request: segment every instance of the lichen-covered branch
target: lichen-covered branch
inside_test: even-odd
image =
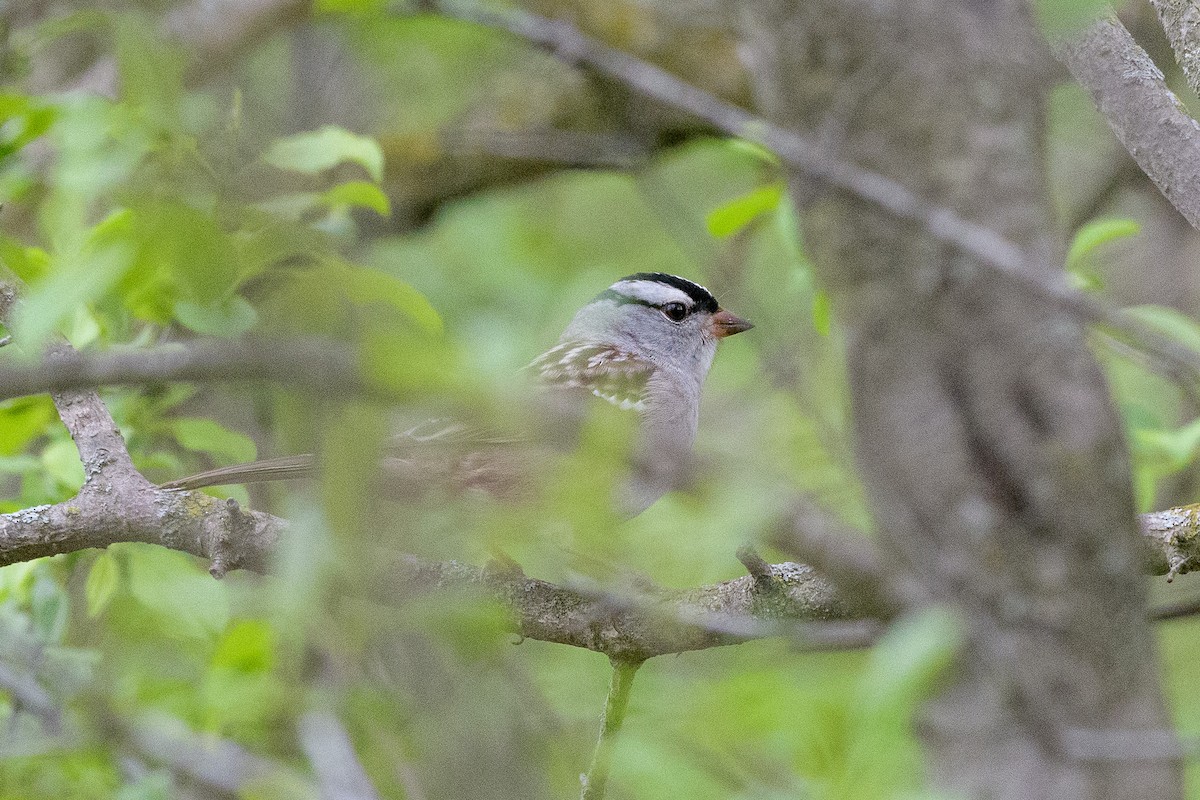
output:
[[[519,574],[454,562],[437,562],[405,556],[390,565],[385,575],[388,594],[469,593],[492,598],[511,611],[513,631],[524,637],[588,649],[626,660],[732,644],[765,636],[806,635],[793,623],[855,620],[864,617],[809,566],[793,563],[769,565],[769,578],[750,576],[686,590],[665,590],[636,597],[614,597],[551,583]],[[0,515],[0,565],[123,542],[146,542],[185,552],[210,561],[213,575],[220,576],[233,569],[268,572],[275,547],[287,531],[287,521],[198,493],[162,490],[147,484],[105,496],[81,496],[62,503]],[[1200,527],[1195,506],[1142,515],[1142,526],[1149,572],[1180,574],[1200,567]],[[860,646],[870,641],[870,630],[830,629],[836,640],[823,642],[824,630],[816,628],[813,646]]]

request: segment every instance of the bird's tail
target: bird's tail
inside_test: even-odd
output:
[[[160,488],[188,490],[220,485],[265,482],[313,477],[315,473],[315,457],[309,454],[272,458],[214,469],[163,484]]]

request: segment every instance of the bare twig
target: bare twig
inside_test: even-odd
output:
[[[1163,622],[1186,618],[1200,614],[1200,597],[1154,607],[1150,611],[1149,616],[1152,621]]]
[[[884,566],[884,558],[866,535],[835,518],[829,513],[807,502],[796,503],[789,520],[772,535],[771,543],[787,554],[810,564],[833,582],[841,596],[866,615],[888,619],[902,606],[899,591]]]
[[[631,137],[608,133],[552,129],[513,131],[477,128],[449,129],[439,136],[446,152],[482,153],[503,158],[548,162],[577,166],[631,169],[645,163],[649,156],[645,147]]]
[[[46,732],[53,735],[62,732],[62,709],[38,682],[34,676],[20,673],[4,661],[0,661],[0,689],[9,695],[10,702],[16,710],[28,712],[41,720]]]
[[[149,485],[133,465],[123,439],[110,413],[91,384],[42,387],[39,391],[49,391],[61,419],[76,445],[85,472],[85,483],[79,498],[107,497],[110,501],[128,490],[139,489]],[[46,372],[58,372],[77,355],[66,341],[57,341],[50,346],[43,367]],[[0,321],[7,326],[18,301],[15,283],[3,282],[0,286]]]

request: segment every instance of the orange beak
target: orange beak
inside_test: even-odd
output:
[[[725,338],[748,330],[754,327],[752,323],[720,308],[711,318],[711,325],[713,333],[717,338]]]

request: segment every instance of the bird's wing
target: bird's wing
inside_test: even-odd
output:
[[[607,344],[568,342],[559,345],[543,354],[530,365],[542,383],[554,387],[583,389],[623,409],[643,410],[645,406],[647,382],[655,370],[652,364],[628,352]]]

